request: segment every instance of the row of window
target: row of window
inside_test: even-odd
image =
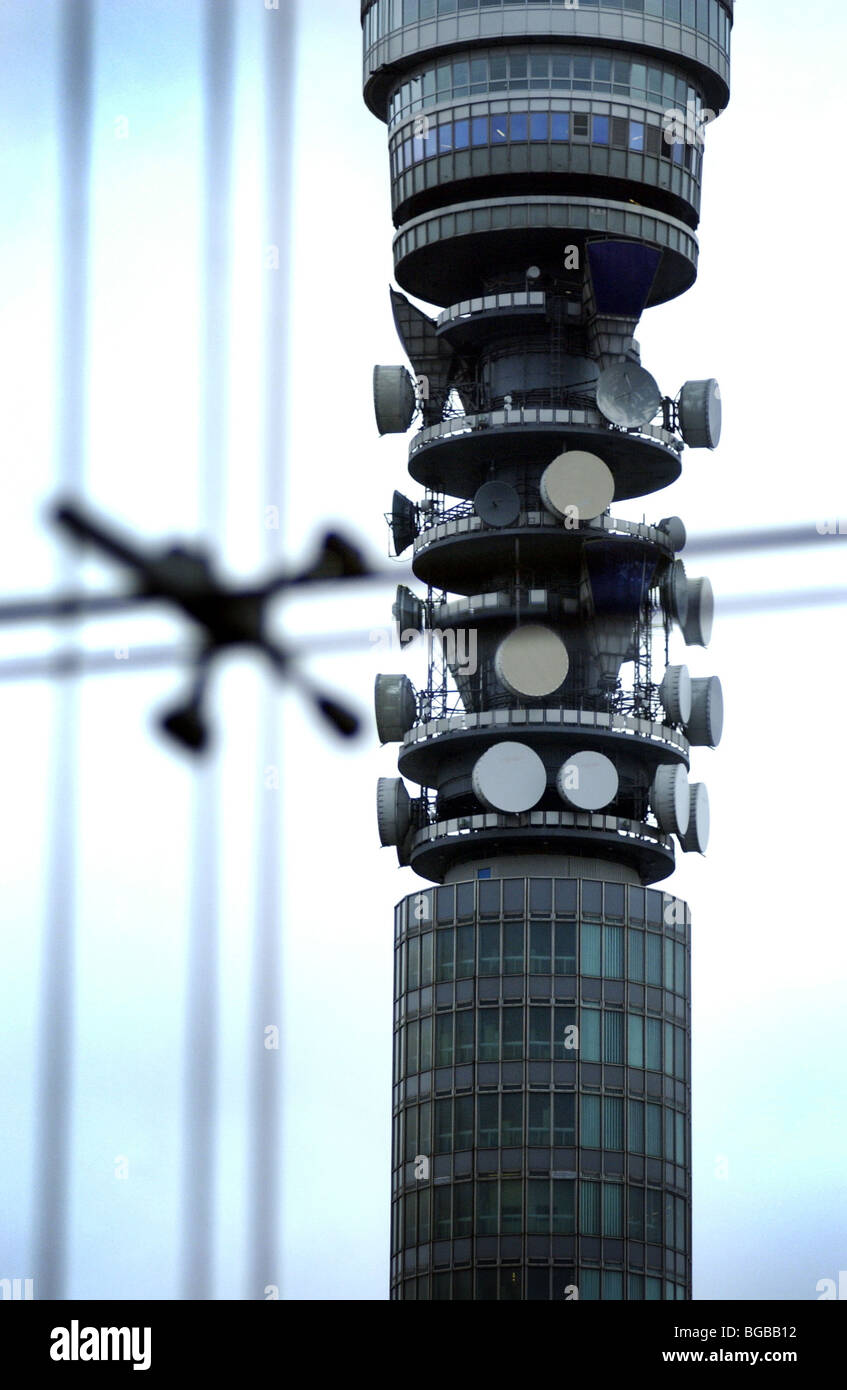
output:
[[[687,1243],[687,1216],[685,1199],[663,1190],[586,1179],[504,1178],[439,1185],[398,1197],[393,1210],[393,1252],[438,1240],[475,1236],[519,1234],[601,1236],[642,1241],[686,1253]]]
[[[503,1092],[442,1098],[406,1107],[395,1119],[395,1158],[410,1163],[420,1157],[462,1151],[472,1148],[563,1147],[635,1153],[684,1166],[686,1162],[685,1140],[686,1118],[682,1112],[648,1101],[581,1093],[578,1100],[573,1092]]]
[[[398,86],[389,102],[389,125],[407,115],[443,103],[496,93],[520,91],[598,93],[638,99],[667,108],[691,109],[697,117],[703,106],[700,92],[685,77],[666,65],[650,64],[621,56],[610,57],[608,50],[558,47],[542,52],[527,49],[463,55],[424,69]]]
[[[688,1299],[688,1291],[684,1285],[654,1276],[584,1267],[578,1271],[556,1264],[552,1269],[547,1267],[480,1268],[475,1273],[469,1269],[433,1273],[407,1279],[401,1284],[402,1301],[564,1301],[568,1300],[595,1301],[667,1301]]]
[[[475,148],[533,143],[568,143],[577,142],[632,151],[665,158],[699,178],[702,164],[702,153],[694,143],[678,141],[669,144],[661,127],[636,120],[584,113],[533,111],[474,117],[432,125],[427,134],[393,142],[390,152],[391,175],[395,180],[408,169],[434,157]]]
[[[728,53],[730,40],[731,22],[728,14],[718,0],[579,0],[579,9],[586,10],[623,11],[680,23],[709,37]],[[364,39],[366,48],[388,33],[405,25],[442,16],[504,7],[518,8],[524,5],[539,7],[540,0],[377,0],[364,17]],[[566,9],[564,0],[546,0],[552,9]]]
[[[493,977],[532,974],[594,977],[643,983],[685,995],[688,976],[685,944],[635,928],[591,922],[507,921],[444,928],[408,938],[395,950],[395,996],[433,984],[473,977]]]
[[[578,1026],[576,1008],[569,1006],[515,1006],[460,1009],[408,1022],[395,1031],[395,1080],[406,1078],[431,1069],[473,1062],[492,1062],[524,1059],[595,1062],[645,1068],[685,1082],[687,1078],[685,1029],[671,1022],[616,1010],[581,1007]]]
[[[432,921],[439,925],[481,917],[522,916],[528,911],[535,917],[554,914],[564,917],[592,917],[643,925],[660,931],[663,926],[685,935],[685,904],[657,890],[587,879],[515,878],[492,878],[487,870],[479,870],[478,880],[423,890],[404,899],[397,907],[395,917],[398,934],[419,928],[424,931]]]

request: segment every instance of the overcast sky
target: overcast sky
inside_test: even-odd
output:
[[[708,857],[683,856],[667,888],[691,902],[693,920],[694,1289],[696,1299],[816,1299],[816,1282],[847,1268],[844,894],[845,608],[810,608],[719,620],[710,650],[677,649],[696,675],[720,674],[728,708],[720,751],[695,750],[693,776],[710,786],[713,831]],[[261,795],[283,795],[284,974],[282,1266],[276,1279],[288,1299],[385,1299],[388,1282],[393,903],[420,882],[377,845],[375,779],[395,773],[396,746],[379,750],[374,731],[349,750],[319,730],[294,694],[278,696],[285,741],[281,791],[267,790],[256,723],[265,670],[236,659],[216,686],[223,782],[220,1147],[214,1286],[216,1297],[257,1296],[246,1284],[248,1001],[256,813]],[[839,0],[741,0],[733,42],[733,102],[707,136],[699,283],[681,300],[648,313],[638,332],[644,363],[671,396],[687,378],[719,376],[726,408],[718,452],[687,452],[682,480],[664,493],[617,507],[623,517],[682,515],[690,533],[847,518],[838,420],[844,397],[841,111],[847,15]],[[151,731],[151,715],[181,687],[178,672],[90,678],[82,695],[80,835],[70,1291],[75,1297],[170,1298],[178,1296],[183,1039],[192,767]],[[195,532],[198,488],[198,347],[202,126],[198,0],[101,0],[97,7],[91,356],[86,495],[149,538]],[[318,528],[333,522],[384,562],[391,489],[409,490],[403,438],[377,438],[369,399],[372,364],[401,360],[390,314],[391,228],[385,130],[362,105],[359,0],[302,5],[294,128],[276,132],[296,150],[289,254],[293,270],[285,540],[292,561],[305,556]],[[0,594],[39,592],[50,585],[57,543],[42,519],[54,471],[57,233],[57,0],[0,0],[0,466],[4,483]],[[43,924],[51,689],[38,682],[1,686],[3,790],[0,805],[0,1278],[31,1277],[39,964]],[[263,222],[262,0],[239,0],[231,416],[224,563],[236,574],[261,567],[265,500],[261,482]],[[827,535],[805,552],[756,554],[704,566],[720,595],[844,585],[846,551]],[[390,629],[391,591],[289,605],[284,618],[290,632]],[[421,669],[375,639],[371,650],[310,661],[310,671],[369,713],[375,672]],[[88,625],[86,641],[108,649],[179,635],[176,623],[130,618]],[[3,631],[3,655],[47,649],[49,631]],[[109,571],[90,568],[91,583],[112,583]]]

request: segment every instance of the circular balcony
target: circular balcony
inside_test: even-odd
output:
[[[604,535],[616,537],[632,537],[656,546],[670,560],[675,553],[668,533],[653,526],[603,516],[573,529],[567,529],[546,511],[530,510],[521,512],[514,526],[495,530],[486,526],[466,502],[455,508],[443,518],[420,533],[414,541],[413,571],[421,581],[457,594],[472,594],[489,575],[506,571],[514,561],[515,543],[519,540],[522,563],[530,570],[542,571],[558,568],[565,547]]]
[[[401,226],[394,239],[395,275],[400,286],[422,301],[444,305],[485,292],[487,281],[502,275],[504,267],[561,266],[566,247],[575,246],[581,254],[588,239],[608,237],[634,241],[656,248],[663,254],[647,307],[665,302],[685,292],[697,279],[698,243],[689,225],[665,213],[601,197],[551,196],[500,197],[451,205],[421,215]]]
[[[629,432],[611,425],[596,409],[521,408],[458,416],[420,431],[409,446],[409,472],[414,479],[433,491],[468,500],[498,466],[522,462],[549,463],[561,449],[582,449],[600,454],[614,476],[616,501],[643,495],[666,487],[680,476],[682,444],[674,434],[651,424]]]
[[[562,855],[584,854],[634,866],[644,884],[660,881],[673,873],[675,861],[672,839],[645,823],[592,813],[542,811],[511,815],[488,813],[435,822],[420,829],[412,836],[408,849],[408,863],[417,874],[434,882],[441,882],[448,869],[466,860],[484,858],[489,847],[495,855],[552,853]]]

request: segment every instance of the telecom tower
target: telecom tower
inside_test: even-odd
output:
[[[674,399],[661,394],[632,337],[643,310],[680,296],[695,280],[704,126],[727,105],[732,0],[505,0],[363,0],[364,96],[389,129],[396,281],[404,292],[443,309],[433,318],[392,290],[395,324],[411,367],[376,367],[373,386],[379,433],[405,433],[419,413],[408,470],[424,494],[415,502],[395,492],[390,520],[395,554],[408,553],[426,596],[400,585],[394,610],[402,640],[434,633],[427,687],[417,692],[404,674],[377,677],[376,716],[382,742],[398,741],[400,778],[379,779],[379,838],[429,884],[396,907],[392,1299],[682,1299],[691,1298],[690,919],[686,904],[652,887],[672,874],[676,850],[704,852],[709,822],[706,786],[690,779],[691,749],[718,745],[722,721],[721,683],[671,660],[671,641],[707,645],[713,616],[710,582],[684,571],[685,526],[676,516],[645,525],[621,517],[621,503],[662,489],[680,476],[683,447],[715,448],[721,429],[717,382],[689,381]]]

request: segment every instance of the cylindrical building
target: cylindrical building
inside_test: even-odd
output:
[[[395,323],[411,367],[376,367],[373,390],[379,433],[404,433],[419,413],[408,469],[424,493],[417,502],[395,492],[390,520],[395,554],[411,553],[425,596],[400,585],[394,610],[402,643],[421,633],[431,643],[428,686],[417,692],[403,674],[377,677],[376,714],[381,740],[400,742],[399,779],[379,779],[379,837],[429,884],[396,908],[392,1297],[399,1299],[682,1299],[691,1297],[689,913],[681,901],[651,887],[673,872],[675,848],[702,853],[709,835],[706,787],[689,779],[692,747],[717,745],[723,720],[720,682],[671,661],[671,642],[707,645],[711,628],[711,586],[684,573],[685,528],[678,517],[640,524],[620,517],[614,504],[659,490],[679,477],[683,447],[714,448],[720,433],[720,394],[715,380],[690,382],[670,398],[641,365],[634,331],[644,309],[682,294],[695,279],[704,128],[727,103],[732,4],[721,0],[594,0],[505,3],[496,0],[381,0],[363,4],[366,103],[388,125],[398,286],[442,311],[431,315],[392,289]]]

